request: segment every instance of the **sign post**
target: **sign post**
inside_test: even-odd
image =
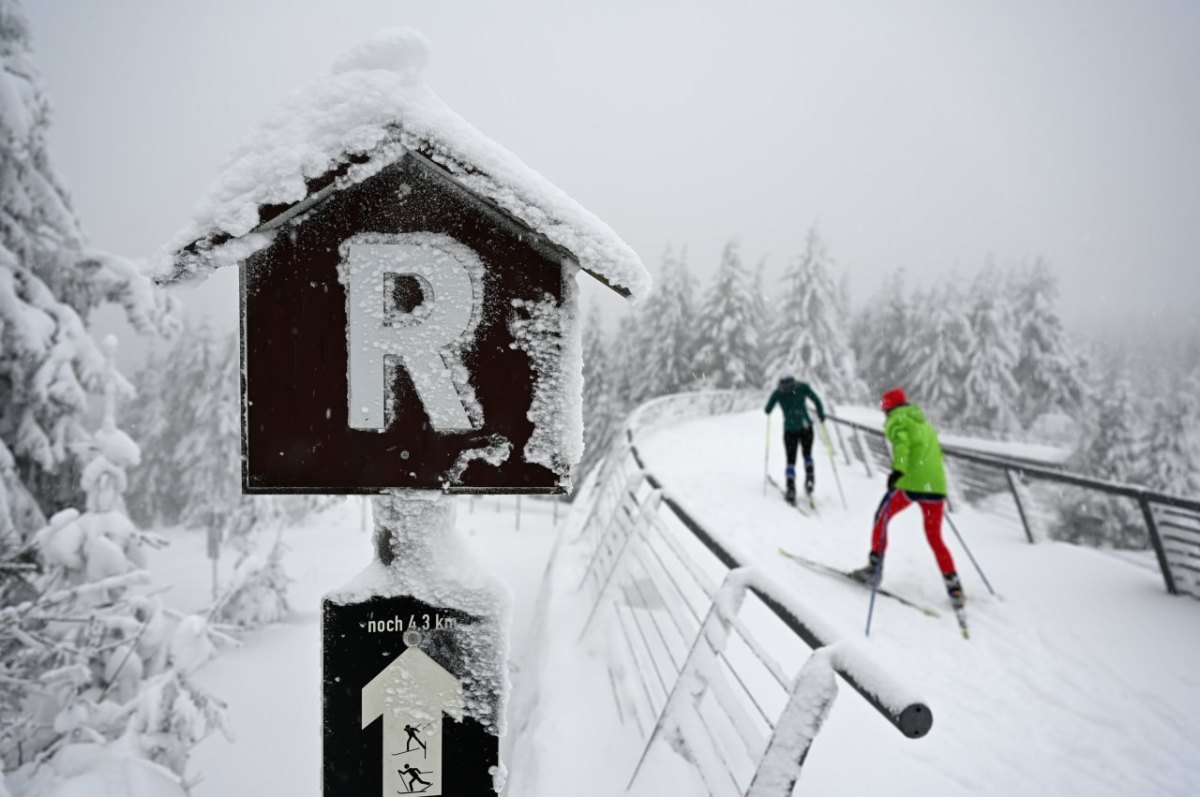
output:
[[[241,264],[243,492],[250,494],[363,494],[372,496],[375,559],[351,583],[329,593],[322,603],[323,794],[327,797],[415,794],[475,797],[501,791],[504,773],[499,757],[507,684],[508,590],[477,567],[454,526],[454,494],[565,494],[582,451],[581,347],[575,279],[582,271],[628,299],[649,290],[649,277],[638,257],[611,229],[444,105],[420,79],[430,43],[414,30],[386,30],[337,62],[332,74],[294,96],[257,131],[202,202],[195,222],[170,245],[170,273],[158,282],[174,284],[231,263]]]
[[[506,632],[508,599],[503,588],[464,561],[454,522],[454,498],[436,493],[397,493],[374,498],[376,561],[353,582],[325,597],[322,606],[325,794],[389,795],[415,793],[430,795],[481,795],[496,790],[501,777],[498,736],[502,733],[507,651]]]

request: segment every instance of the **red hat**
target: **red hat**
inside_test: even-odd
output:
[[[897,407],[907,403],[907,399],[903,388],[895,388],[884,393],[881,401],[882,410],[886,413]]]

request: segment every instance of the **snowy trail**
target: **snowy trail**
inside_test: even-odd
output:
[[[804,769],[800,785],[819,794],[838,793],[853,772],[855,793],[1105,795],[1200,793],[1200,681],[1194,665],[1200,658],[1200,603],[1166,594],[1157,573],[1102,552],[1056,543],[1028,545],[1019,529],[1001,519],[965,509],[953,517],[1002,599],[990,597],[949,528],[944,531],[968,594],[973,639],[960,639],[917,513],[910,509],[892,522],[884,583],[889,588],[943,612],[937,620],[885,599],[877,603],[870,645],[879,660],[928,697],[936,719],[928,738],[914,743],[901,737],[844,689]],[[709,528],[744,551],[851,638],[863,635],[867,592],[795,564],[776,554],[779,546],[843,569],[865,563],[871,518],[882,492],[882,477],[867,479],[861,470],[839,466],[850,509],[843,511],[824,450],[816,449],[820,518],[804,518],[763,487],[763,415],[754,412],[682,423],[649,436],[640,446],[647,465],[675,498]],[[782,446],[772,439],[771,471],[782,471]]]
[[[947,536],[968,592],[973,639],[960,639],[916,513],[909,510],[892,525],[885,585],[942,612],[935,620],[887,599],[878,603],[869,647],[875,658],[928,700],[936,716],[932,733],[918,742],[903,738],[849,688],[843,688],[805,766],[797,789],[809,794],[958,795],[1191,795],[1200,789],[1200,604],[1164,594],[1157,572],[1108,553],[1054,543],[1031,546],[1009,521],[966,510],[954,518],[1003,599],[990,598],[951,534]],[[547,582],[542,579],[556,532],[548,504],[525,500],[521,531],[513,529],[515,498],[460,500],[458,522],[476,555],[514,588],[513,687],[505,760],[513,769],[511,793],[527,797],[619,795],[641,750],[614,703],[614,689],[633,688],[636,678],[612,679],[604,663],[615,647],[603,634],[579,637],[587,608],[569,543]],[[266,793],[317,795],[320,769],[319,596],[353,576],[370,558],[369,534],[361,530],[360,502],[350,501],[285,534],[295,613],[288,622],[247,634],[242,648],[225,652],[194,677],[227,703],[235,745],[213,736],[197,747],[189,773],[202,777],[197,796]],[[805,518],[762,487],[762,415],[749,413],[680,424],[639,441],[647,466],[700,522],[760,564],[848,638],[861,638],[868,597],[860,587],[801,567],[776,554],[780,546],[838,567],[859,566],[865,558],[870,519],[881,493],[881,476],[872,480],[838,462],[850,509],[843,511],[824,451],[817,450],[819,519]],[[202,534],[170,531],[175,544],[158,553],[154,567],[177,581],[166,599],[190,611],[207,601],[209,573]],[[691,767],[661,743],[653,748],[635,794],[703,795]],[[542,638],[528,636],[532,620],[547,615]],[[782,469],[779,441],[772,440],[771,468]]]

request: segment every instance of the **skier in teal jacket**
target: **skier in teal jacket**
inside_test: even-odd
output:
[[[897,388],[884,393],[881,406],[886,415],[884,431],[892,449],[892,470],[887,483],[888,489],[875,515],[868,566],[852,572],[853,577],[865,583],[878,582],[882,574],[883,558],[887,543],[887,529],[890,518],[915,502],[921,507],[926,536],[943,577],[951,601],[956,610],[963,607],[965,599],[952,556],[942,540],[941,531],[947,487],[943,453],[936,432],[916,405],[908,404],[903,389]]]
[[[822,423],[826,419],[822,401],[807,383],[797,381],[792,375],[784,375],[766,403],[765,412],[769,415],[778,403],[784,415],[784,443],[786,459],[786,490],[785,499],[789,502],[795,501],[795,464],[798,445],[802,447],[806,472],[805,487],[806,493],[812,494],[814,487],[814,461],[812,456],[813,434],[813,424],[808,412],[807,401],[811,400],[815,406],[817,416]]]

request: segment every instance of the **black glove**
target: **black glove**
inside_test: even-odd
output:
[[[893,470],[889,475],[887,481],[887,485],[889,489],[894,489],[898,481],[903,475],[901,472]]]

